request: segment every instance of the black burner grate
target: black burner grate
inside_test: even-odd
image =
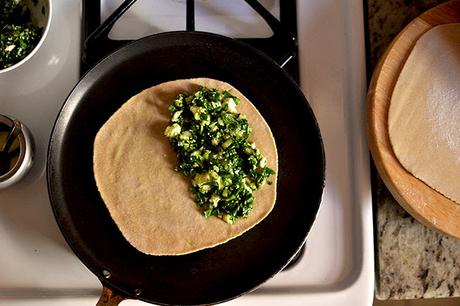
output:
[[[277,19],[256,0],[240,0],[244,1],[254,9],[267,23],[273,31],[273,36],[266,38],[250,38],[236,39],[252,46],[266,54],[282,66],[285,71],[298,83],[299,81],[299,66],[297,40],[297,17],[296,0],[279,0],[280,10],[280,20]],[[84,75],[89,69],[107,55],[129,42],[129,40],[113,40],[108,37],[109,33],[113,26],[117,21],[137,0],[125,0],[101,25],[101,5],[100,1],[90,0],[82,0],[83,4],[82,11],[82,42],[80,75]],[[194,31],[195,25],[195,12],[194,8],[195,0],[187,0],[186,25],[186,31]],[[303,255],[304,251],[303,248],[285,269],[292,267]]]
[[[279,21],[256,0],[240,0],[247,2],[255,11],[261,15],[271,28],[274,34],[272,37],[264,38],[236,39],[254,47],[268,55],[282,65],[285,70],[298,82],[298,66],[297,31],[296,0],[280,0],[280,19]],[[88,0],[83,0],[83,18],[82,39],[81,68],[81,76],[90,68],[104,57],[115,50],[129,42],[129,40],[112,40],[107,37],[115,22],[138,0],[126,0],[101,25],[101,5],[100,1]],[[187,0],[187,30],[194,30],[194,0]]]

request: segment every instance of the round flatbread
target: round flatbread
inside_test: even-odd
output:
[[[277,173],[277,152],[275,142],[269,127],[257,109],[236,89],[227,83],[207,78],[193,79],[170,81],[145,90],[130,99],[117,110],[101,128],[97,134],[94,143],[94,173],[98,190],[114,221],[127,241],[141,252],[154,255],[182,255],[221,244],[244,233],[265,218],[273,208],[276,200],[276,174],[269,178],[273,185],[266,185],[260,190],[256,191],[253,209],[248,218],[238,220],[235,224],[231,225],[216,217],[205,218],[200,208],[194,201],[191,191],[191,180],[175,170],[177,162],[176,155],[168,139],[163,134],[171,116],[167,108],[180,92],[196,92],[203,86],[221,91],[226,90],[241,100],[237,111],[245,115],[253,131],[251,139],[267,159],[267,165]]]
[[[396,156],[404,168],[431,187],[460,205],[460,72],[460,24],[447,24],[435,27],[423,35],[417,42],[406,62],[396,83],[389,108],[389,137]]]

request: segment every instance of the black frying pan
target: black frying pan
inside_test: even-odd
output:
[[[113,304],[123,298],[132,298],[159,304],[210,304],[226,301],[252,290],[283,269],[301,248],[313,223],[320,204],[324,182],[324,154],[319,130],[311,108],[295,82],[272,60],[249,46],[218,35],[196,32],[171,32],[151,36],[134,42],[109,55],[86,74],[71,92],[59,114],[52,133],[48,152],[47,173],[49,194],[55,217],[66,240],[77,256],[101,281],[105,289],[99,305],[106,305],[102,300],[106,299]],[[230,83],[242,92],[256,106],[270,126],[277,144],[279,157],[278,195],[275,207],[268,217],[247,233],[220,246],[181,256],[149,256],[138,251],[126,241],[112,220],[97,190],[93,175],[92,158],[94,137],[101,126],[125,101],[145,88],[170,80],[193,77],[210,77]]]

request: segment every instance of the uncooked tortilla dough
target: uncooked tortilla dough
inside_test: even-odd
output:
[[[237,90],[229,84],[215,80],[203,78],[167,82],[145,90],[130,99],[115,112],[97,133],[94,144],[94,174],[99,192],[113,219],[127,241],[143,253],[155,255],[180,255],[215,246],[223,243],[242,234],[254,226],[267,216],[274,207],[276,196],[276,174],[270,178],[272,185],[266,185],[260,190],[256,191],[253,209],[248,218],[238,220],[233,226],[216,217],[205,218],[192,196],[190,179],[174,169],[177,163],[176,155],[163,133],[169,122],[170,114],[166,109],[179,93],[197,91],[203,86],[220,90],[226,90],[241,100],[237,111],[246,115],[253,132],[251,138],[268,161],[268,166],[277,172],[277,152],[273,136],[266,122],[253,105]]]
[[[389,112],[389,136],[396,156],[401,163],[408,171],[431,187],[460,205],[460,24],[447,24],[435,27],[420,37],[405,64],[397,81],[391,100]]]

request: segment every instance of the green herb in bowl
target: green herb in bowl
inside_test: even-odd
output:
[[[30,10],[22,1],[10,0],[0,0],[0,70],[5,69],[14,65],[24,59],[38,45],[43,33],[43,28],[38,26],[33,22]]]

